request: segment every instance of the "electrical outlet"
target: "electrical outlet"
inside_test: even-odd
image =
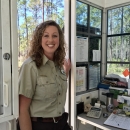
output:
[[[130,111],[130,107],[128,106],[123,106],[123,111]]]
[[[86,104],[91,103],[91,94],[89,93],[85,94],[81,97],[81,102],[85,102],[84,103],[85,106]]]

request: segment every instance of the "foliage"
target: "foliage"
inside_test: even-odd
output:
[[[85,25],[87,25],[87,21],[88,9],[88,5],[78,1],[76,3],[76,23],[83,25],[87,26]]]
[[[107,72],[109,75],[110,71],[112,73],[116,73],[120,75],[121,75],[123,71],[127,68],[129,69],[130,68],[129,64],[130,60],[130,26],[130,5],[126,5],[128,6],[125,6],[113,9],[108,10],[108,35],[116,35],[114,36],[108,37],[107,48],[107,61],[113,62],[110,64],[108,64]],[[117,64],[112,64],[115,62],[120,62]],[[125,63],[127,64],[122,64]],[[117,35],[119,36],[116,36]]]
[[[62,29],[64,26],[64,11],[63,0],[19,0],[17,1],[18,23],[18,35],[19,53],[19,67],[20,67],[22,63],[25,59],[28,52],[29,42],[31,40],[31,36],[32,36],[34,30],[38,24],[45,20],[52,19],[56,21],[61,27]]]

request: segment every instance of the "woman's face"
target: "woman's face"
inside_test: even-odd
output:
[[[44,54],[51,60],[53,60],[54,53],[57,49],[59,45],[59,33],[57,27],[53,26],[48,26],[45,30],[42,37],[42,47],[44,51]]]

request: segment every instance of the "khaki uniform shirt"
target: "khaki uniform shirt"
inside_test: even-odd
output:
[[[24,95],[24,96],[32,99],[32,101],[30,107],[30,116],[33,117],[56,117],[62,115],[62,114],[64,111],[64,107],[66,98],[67,84],[67,79],[65,74],[63,70],[59,69],[59,67],[55,65],[53,61],[50,61],[44,54],[43,59],[43,65],[38,69],[36,66],[34,61],[30,58],[29,58],[25,61],[20,69],[19,78],[19,94]]]

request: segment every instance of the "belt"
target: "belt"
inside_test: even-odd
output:
[[[47,122],[51,122],[58,123],[58,121],[63,117],[61,116],[57,117],[48,118],[36,117],[31,117],[31,120],[34,121]]]

